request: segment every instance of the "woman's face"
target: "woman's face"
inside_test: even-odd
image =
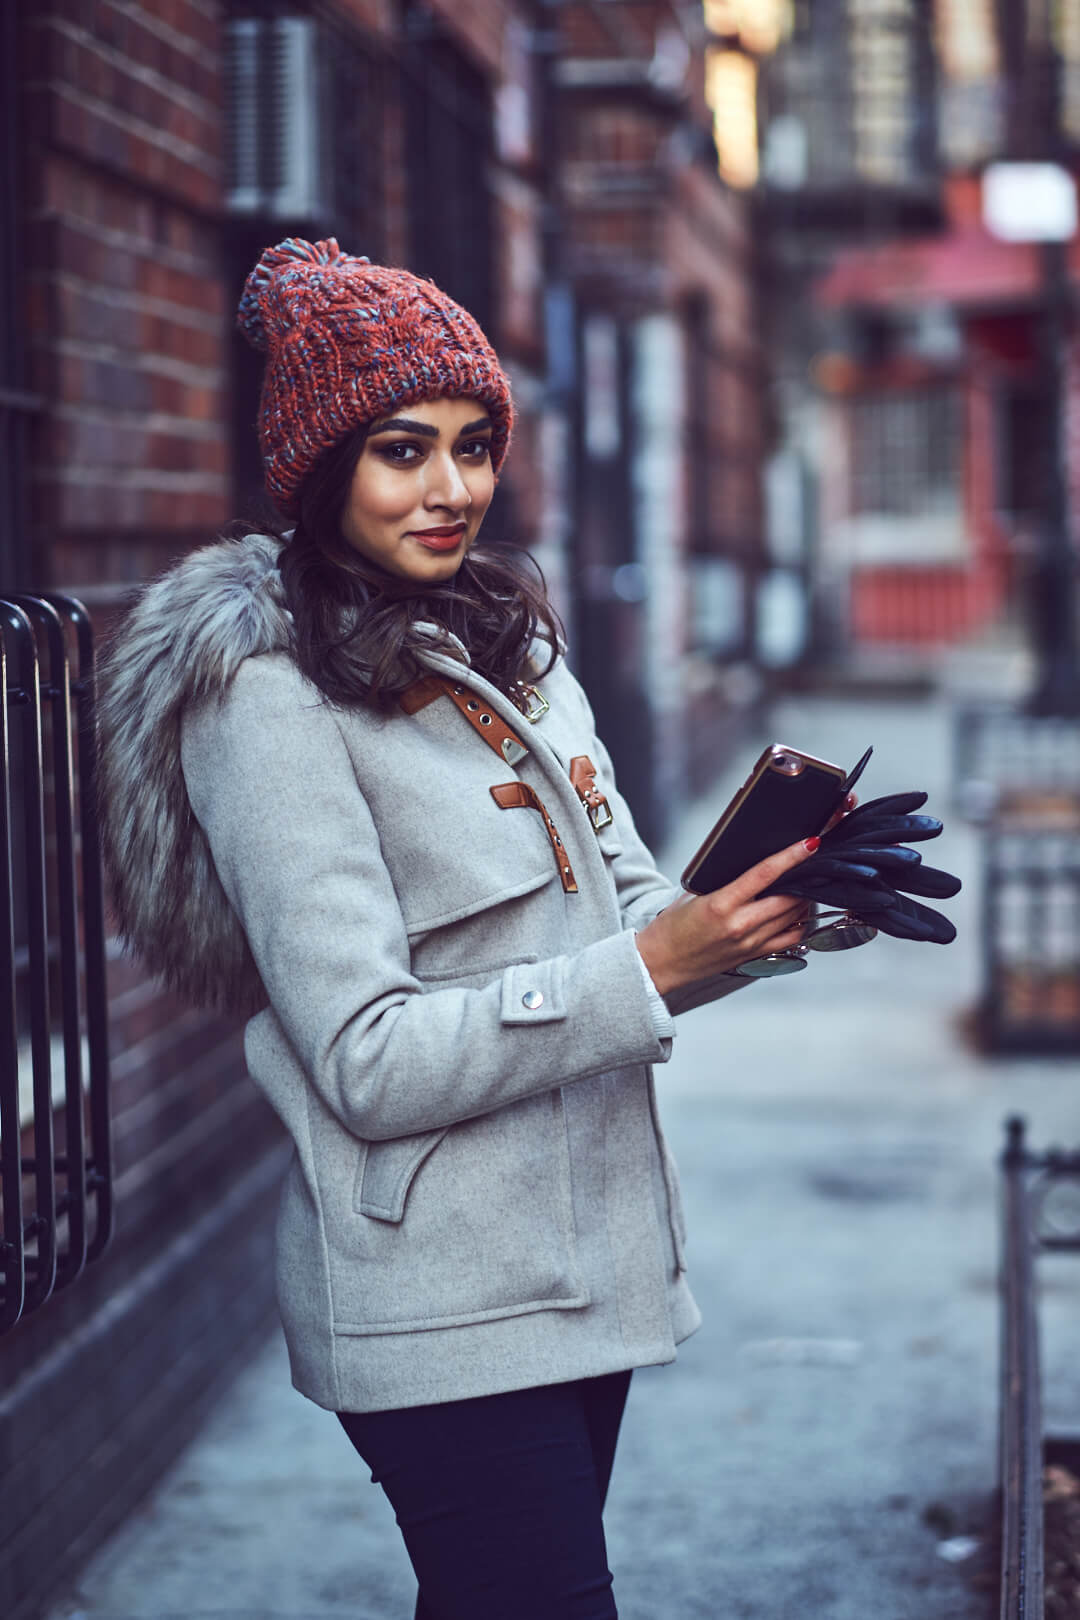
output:
[[[476,536],[495,489],[490,453],[492,422],[485,407],[474,399],[442,398],[403,407],[397,414],[373,423],[355,468],[341,518],[342,535],[358,552],[395,576],[420,583],[438,584],[454,576]]]

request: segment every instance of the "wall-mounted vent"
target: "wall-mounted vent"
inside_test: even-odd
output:
[[[242,215],[267,215],[292,221],[324,218],[330,211],[333,188],[326,128],[323,59],[318,25],[309,18],[279,17],[275,18],[236,18],[227,23],[227,87],[230,142],[226,202],[229,212]]]

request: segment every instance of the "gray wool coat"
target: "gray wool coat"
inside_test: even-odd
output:
[[[513,769],[502,762],[446,696],[411,715],[332,705],[302,677],[291,656],[274,539],[255,535],[197,550],[144,590],[103,660],[98,678],[106,852],[122,934],[166,980],[198,1001],[248,1011],[244,1050],[250,1072],[291,1133],[295,1149],[282,1189],[276,1235],[278,1299],[296,1388],[326,1409],[364,1411],[444,1401],[666,1362],[701,1320],[685,1279],[684,1230],[677,1175],[660,1126],[652,1069],[671,1049],[632,936],[676,895],[637,835],[581,689],[562,661],[538,684],[551,708],[534,726],[470,667],[464,647],[433,638],[427,665],[463,684],[518,733],[530,751]],[[516,778],[534,788],[559,828],[579,889],[565,893],[542,818],[530,808],[500,809],[488,789]],[[589,755],[615,819],[596,833],[567,774],[571,758]],[[667,1000],[672,1013],[747,984],[724,975]]]

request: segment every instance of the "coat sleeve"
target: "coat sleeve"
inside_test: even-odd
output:
[[[332,708],[283,660],[262,657],[242,664],[226,695],[188,707],[182,725],[182,765],[192,809],[208,840],[224,891],[240,920],[271,1004],[303,1067],[325,1102],[354,1134],[375,1141],[451,1124],[561,1084],[629,1064],[664,1061],[671,1047],[656,1031],[632,933],[615,934],[572,954],[511,966],[484,988],[423,989],[411,972],[406,926],[373,822]]]
[[[590,737],[587,753],[599,771],[620,836],[621,852],[612,858],[611,866],[618,896],[623,929],[636,931],[641,929],[682,893],[682,889],[660,873],[648,848],[637,832],[629,805],[618,791],[612,758],[597,733],[595,719],[584,690],[563,665],[564,678],[572,683],[583,710]],[[670,992],[664,999],[669,1011],[676,1015],[746,988],[756,981],[730,974],[720,974]]]

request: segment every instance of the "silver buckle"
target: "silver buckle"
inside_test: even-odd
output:
[[[597,832],[613,823],[613,817],[608,804],[605,799],[602,803],[595,805],[586,804],[586,806],[593,829]]]

